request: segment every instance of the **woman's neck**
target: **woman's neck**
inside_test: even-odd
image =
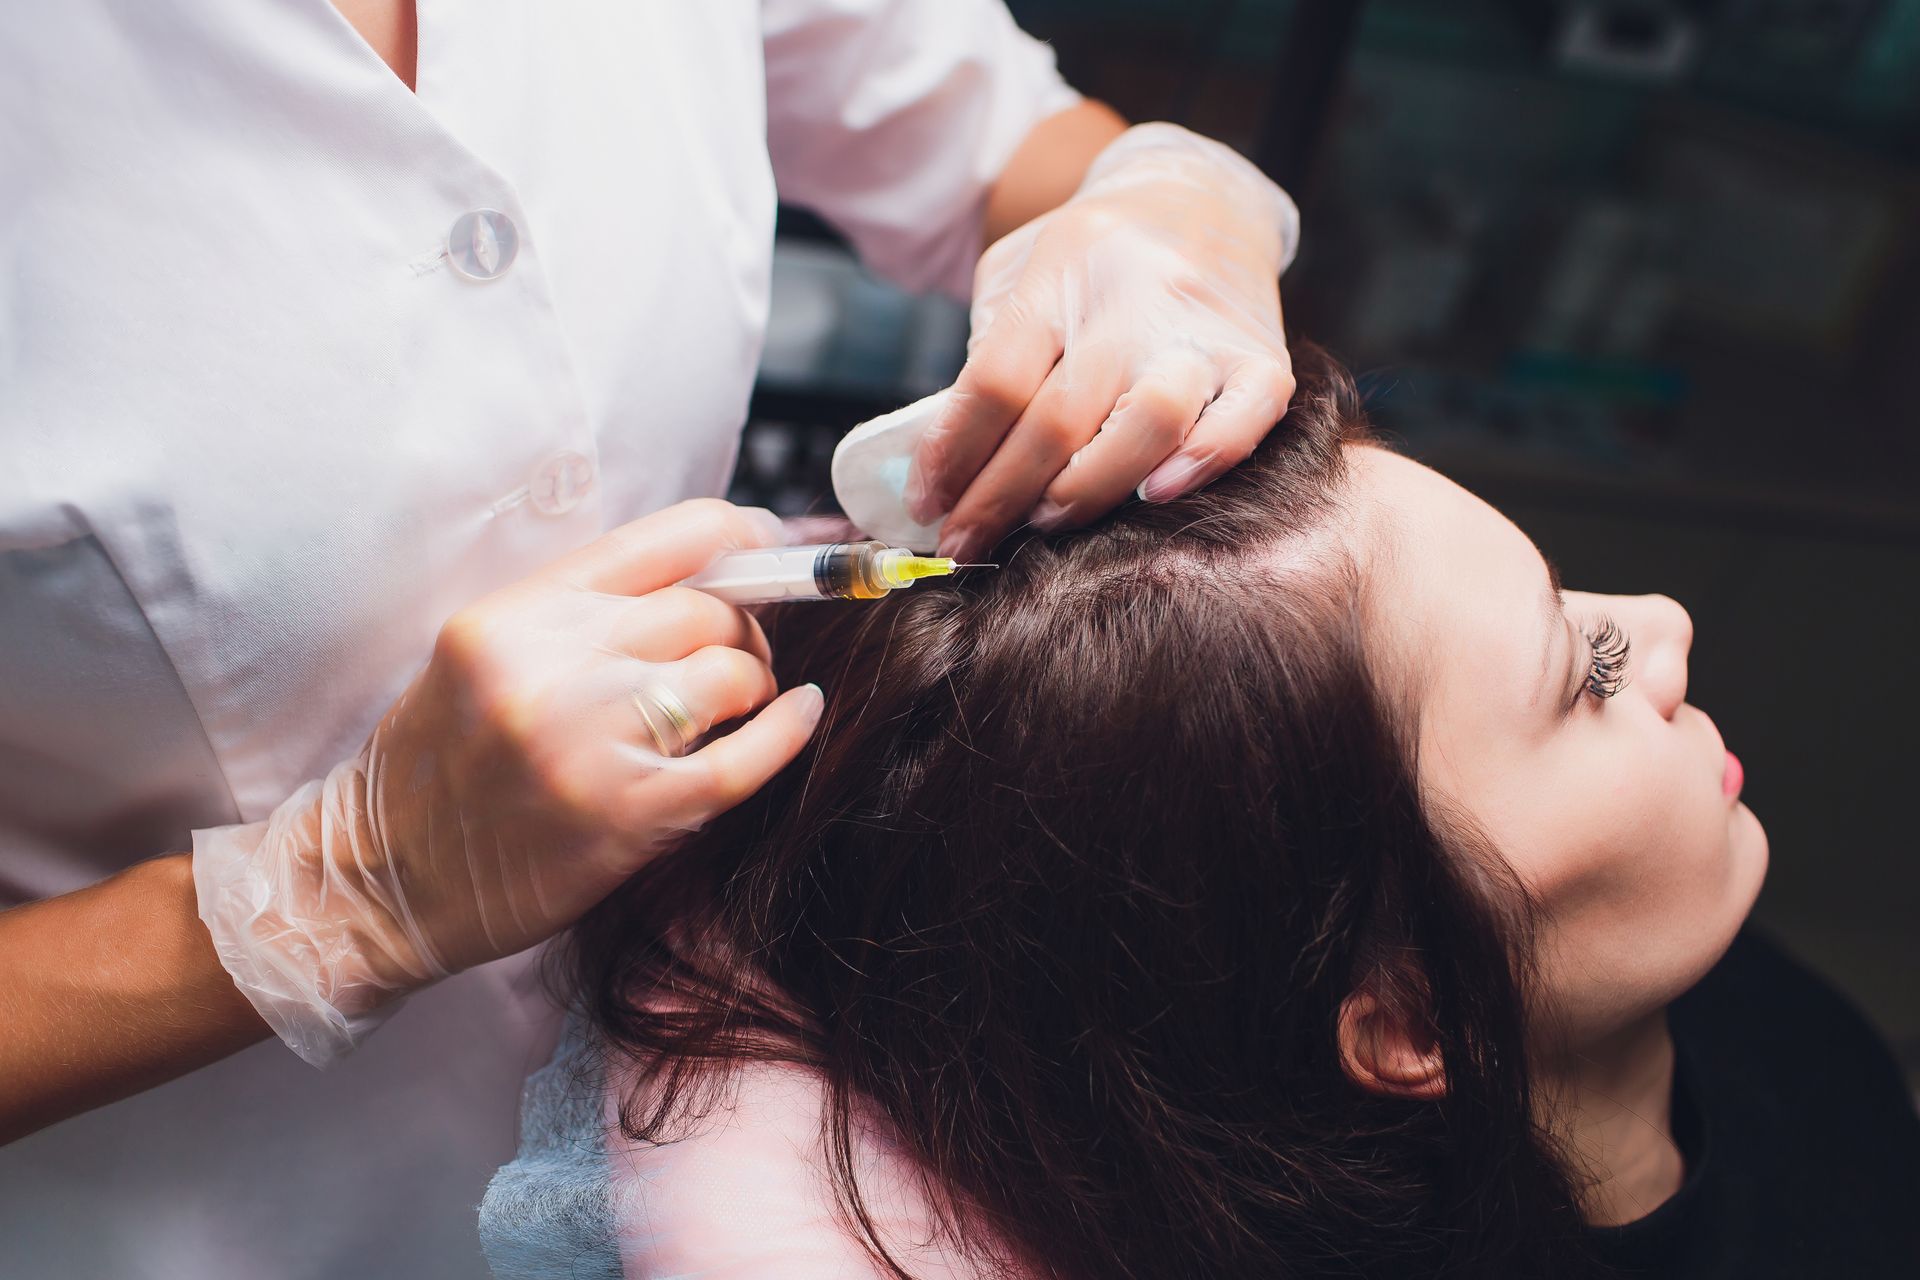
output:
[[[1673,1137],[1671,1120],[1675,1052],[1664,1009],[1579,1052],[1555,1082],[1561,1131],[1569,1138],[1575,1158],[1594,1181],[1583,1193],[1583,1210],[1588,1222],[1598,1226],[1619,1225],[1644,1217],[1679,1190],[1685,1173],[1684,1159]]]

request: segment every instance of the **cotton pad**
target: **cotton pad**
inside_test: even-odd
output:
[[[925,554],[936,550],[943,517],[925,525],[914,520],[907,512],[904,494],[912,459],[918,444],[947,403],[949,392],[945,390],[854,427],[836,447],[831,468],[832,485],[840,506],[857,529],[869,537]]]

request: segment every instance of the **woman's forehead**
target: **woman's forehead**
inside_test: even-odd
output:
[[[1418,699],[1423,719],[1466,708],[1476,720],[1497,717],[1501,723],[1528,711],[1542,687],[1551,591],[1545,562],[1527,536],[1489,504],[1427,467],[1374,446],[1349,446],[1349,505],[1355,526],[1353,543],[1369,596],[1369,629],[1376,648],[1402,669],[1406,686]]]

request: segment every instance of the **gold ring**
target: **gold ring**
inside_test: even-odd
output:
[[[693,718],[685,703],[668,686],[655,682],[635,688],[632,697],[641,718],[661,755],[668,757],[677,757],[683,754],[695,736]]]

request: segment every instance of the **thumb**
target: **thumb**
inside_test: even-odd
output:
[[[613,529],[557,561],[540,575],[583,590],[638,596],[678,582],[708,567],[718,555],[731,550],[780,545],[784,537],[779,519],[763,508],[739,507],[719,499],[704,498],[684,501]]]

